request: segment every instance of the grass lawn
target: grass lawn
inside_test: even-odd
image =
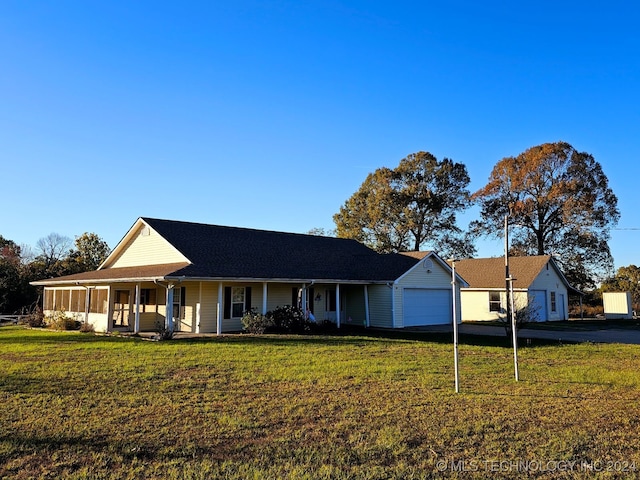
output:
[[[348,335],[338,336],[263,336],[235,335],[216,338],[151,342],[140,339],[1,327],[0,340],[0,478],[225,478],[229,479],[326,478],[520,478],[527,475],[538,478],[633,478],[640,474],[640,346],[587,344],[561,345],[536,344],[519,350],[520,382],[514,382],[512,349],[471,337],[460,345],[461,394],[453,390],[453,348],[447,336],[420,337]]]

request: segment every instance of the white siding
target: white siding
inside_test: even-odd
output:
[[[489,304],[490,298],[489,291],[481,291],[461,290],[461,305],[462,321],[494,321],[499,319],[500,312],[494,311],[490,311]],[[501,305],[504,305],[504,292],[501,292]]]
[[[277,307],[290,306],[292,301],[292,288],[301,288],[301,285],[295,284],[273,284],[269,283],[267,289],[267,311],[275,310]],[[262,303],[262,285],[261,285],[255,287],[260,289],[260,302],[255,305],[260,310]]]
[[[111,268],[162,264],[184,262],[189,260],[185,257],[168,242],[151,228],[141,225],[135,233],[133,237],[127,244],[123,245],[121,254],[115,258],[110,260],[106,267]]]
[[[500,296],[501,312],[491,311],[489,306],[490,290],[476,290],[462,289],[460,296],[462,321],[493,321],[504,320],[506,309],[506,296],[504,290],[500,291]],[[514,304],[516,308],[521,308],[526,304],[528,297],[528,292],[514,291]]]
[[[203,282],[202,287],[202,299],[200,311],[200,333],[215,333],[217,324],[217,313],[218,291],[218,282]]]
[[[608,319],[633,319],[633,314],[631,296],[630,292],[603,292],[603,302],[605,318]]]
[[[369,303],[370,323],[370,327],[393,328],[392,317],[392,289],[386,285],[370,285],[368,288]]]
[[[350,286],[341,288],[341,293],[343,297],[345,322],[346,324],[355,325],[366,326],[366,314],[364,296],[364,286],[359,285],[357,286]]]

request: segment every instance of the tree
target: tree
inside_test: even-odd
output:
[[[14,312],[18,306],[20,294],[22,289],[22,284],[20,276],[20,248],[16,243],[11,240],[6,239],[0,234],[0,313],[10,312]]]
[[[593,288],[597,279],[601,278],[611,271],[613,262],[608,244],[611,228],[617,224],[620,214],[617,207],[617,199],[608,185],[608,180],[598,162],[588,153],[576,151],[572,146],[564,142],[542,144],[529,149],[515,157],[506,157],[495,165],[486,186],[473,194],[472,199],[480,204],[482,221],[473,221],[471,227],[474,233],[502,237],[505,214],[509,216],[512,254],[525,255],[553,254],[561,265],[569,281],[578,288]]]
[[[42,238],[37,241],[36,246],[40,253],[38,257],[45,265],[48,268],[64,258],[69,252],[72,245],[70,238],[56,233],[51,233],[46,237]]]
[[[334,229],[326,229],[322,227],[315,227],[306,232],[307,235],[319,236],[324,237],[335,237],[336,233]]]
[[[470,193],[467,189],[470,180],[465,166],[446,158],[439,162],[431,153],[422,151],[403,158],[395,169],[383,167],[368,175],[358,191],[353,194],[333,217],[338,237],[356,239],[380,252],[394,252],[420,249],[428,244],[446,256],[453,255],[460,257],[472,256],[476,250],[456,225],[456,214],[470,206]]]
[[[107,243],[100,238],[97,234],[85,232],[80,236],[75,238],[75,244],[76,250],[69,256],[78,263],[80,271],[89,271],[96,270],[100,265],[108,256],[111,250]]]

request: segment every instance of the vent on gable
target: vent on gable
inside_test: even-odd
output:
[[[140,232],[140,236],[149,236],[150,234],[150,229],[148,226],[144,226],[141,230]]]
[[[432,269],[433,267],[433,261],[429,258],[428,258],[423,261],[423,267],[428,270]]]

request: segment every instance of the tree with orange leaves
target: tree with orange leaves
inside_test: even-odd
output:
[[[503,237],[504,215],[508,215],[511,242],[510,255],[537,255],[552,254],[561,265],[569,281],[578,288],[593,288],[597,280],[601,279],[612,271],[613,261],[608,244],[611,229],[617,224],[620,214],[617,205],[617,198],[609,187],[607,178],[598,162],[590,154],[578,151],[567,142],[556,142],[532,147],[515,157],[505,157],[494,166],[486,186],[471,196],[481,206],[481,220],[472,222],[471,229],[477,234]]]

